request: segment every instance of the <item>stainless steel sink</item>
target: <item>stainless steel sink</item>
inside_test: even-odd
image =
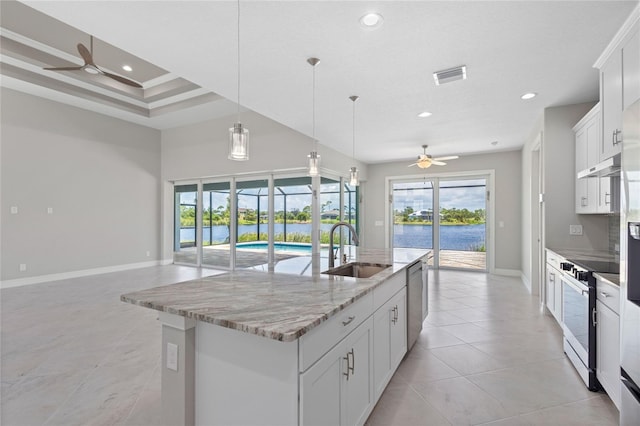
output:
[[[324,274],[344,276],[359,278],[368,278],[392,266],[387,264],[378,264],[359,262],[352,262],[321,272]]]

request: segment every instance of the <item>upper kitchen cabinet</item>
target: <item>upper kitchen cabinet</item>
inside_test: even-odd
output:
[[[575,134],[576,174],[598,163],[599,157],[599,149],[601,138],[601,111],[600,104],[596,104],[573,128]],[[585,177],[580,179],[576,179],[576,214],[597,213],[598,205],[598,189],[599,182],[597,177]]]
[[[621,152],[622,134],[622,113],[626,106],[631,104],[640,97],[640,5],[632,13],[594,65],[596,68],[600,69],[600,97],[602,113],[602,137],[599,155],[599,161],[607,159]]]

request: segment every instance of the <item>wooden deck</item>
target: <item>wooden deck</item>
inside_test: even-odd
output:
[[[468,251],[442,250],[440,252],[440,259],[439,266],[446,268],[458,268],[480,270],[484,271],[488,269],[486,262],[486,252]],[[429,261],[431,266],[433,265],[433,258]]]

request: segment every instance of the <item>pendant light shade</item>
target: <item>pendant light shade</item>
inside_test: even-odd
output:
[[[352,186],[358,186],[359,184],[359,173],[358,169],[354,166],[350,168],[350,174],[349,185]]]
[[[318,176],[319,174],[319,167],[320,155],[315,151],[311,151],[309,155],[307,156],[308,158],[308,175],[311,176]]]
[[[313,67],[313,78],[312,105],[312,150],[308,156],[308,176],[318,176],[319,172],[320,156],[317,151],[317,141],[315,137],[315,66],[321,61],[317,58],[311,57],[313,58],[308,58],[307,62]]]
[[[229,129],[229,153],[228,158],[232,160],[241,161],[245,161],[249,159],[249,130],[243,126],[239,121],[238,123],[234,123],[233,127]]]
[[[352,153],[352,158],[355,163],[355,104],[359,97],[355,95],[348,97],[353,103],[353,132]],[[358,170],[356,166],[352,166],[350,169],[350,174],[349,185],[354,186],[359,186],[359,174]]]
[[[249,130],[241,125],[239,116],[240,114],[240,0],[238,0],[237,5],[237,80],[237,121],[229,131],[229,152],[228,157],[230,160],[241,161],[249,160]]]

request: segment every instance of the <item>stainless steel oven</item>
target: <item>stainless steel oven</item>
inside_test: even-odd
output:
[[[563,301],[563,319],[564,351],[589,389],[593,391],[599,390],[596,378],[596,351],[595,306],[596,302],[595,281],[591,272],[569,262],[564,262],[560,264],[562,271],[561,277]]]

